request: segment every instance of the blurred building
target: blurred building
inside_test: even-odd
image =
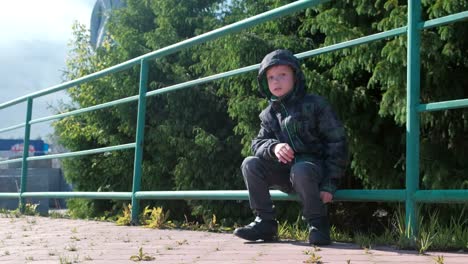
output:
[[[110,13],[114,10],[122,7],[125,5],[123,0],[97,0],[93,8],[90,25],[90,31],[91,35],[90,37],[90,41],[93,47],[96,48],[101,46],[106,35],[106,25],[110,17]]]
[[[55,192],[72,191],[72,186],[65,181],[64,176],[60,167],[53,167],[51,159],[28,161],[27,192]],[[22,167],[22,162],[8,163],[0,166],[0,192],[10,192],[14,193],[20,191]],[[16,159],[21,158],[23,154],[24,144],[23,139],[0,139],[0,160]],[[46,215],[51,208],[58,209],[62,209],[66,207],[64,199],[42,198],[27,198],[26,203],[38,204],[37,211]],[[49,145],[42,140],[30,140],[29,152],[28,156],[38,156],[50,154]],[[0,199],[0,208],[12,210],[18,208],[18,199]]]
[[[10,159],[16,157],[22,157],[24,147],[23,140],[17,139],[19,140],[9,139],[0,139],[0,160]],[[42,140],[29,140],[29,156],[35,156],[44,155],[48,153],[49,149],[49,145]]]

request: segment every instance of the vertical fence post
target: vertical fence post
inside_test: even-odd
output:
[[[25,123],[24,139],[23,146],[22,165],[21,170],[21,174],[20,195],[19,204],[20,212],[24,214],[25,208],[25,204],[24,199],[22,195],[27,189],[28,164],[27,157],[28,159],[29,154],[30,134],[30,130],[31,126],[29,122],[31,121],[32,116],[33,98],[29,97],[27,100],[26,118]]]
[[[141,186],[142,162],[143,151],[145,122],[146,104],[147,81],[148,79],[148,62],[145,60],[141,60],[140,75],[139,91],[138,112],[137,119],[136,138],[135,142],[136,142],[134,158],[134,169],[133,173],[132,194],[131,203],[132,201],[131,220],[132,225],[138,225],[139,201],[136,197],[136,192],[140,191]]]
[[[407,44],[407,99],[406,144],[406,222],[407,234],[411,239],[418,233],[417,220],[418,219],[416,202],[414,198],[414,194],[419,188],[419,175],[420,125],[420,118],[417,110],[420,100],[420,32],[418,25],[421,20],[421,0],[408,0],[408,21]]]

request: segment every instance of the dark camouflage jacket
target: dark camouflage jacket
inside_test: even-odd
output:
[[[332,108],[324,98],[316,95],[306,95],[304,86],[305,80],[297,59],[291,52],[284,50],[277,50],[267,55],[262,62],[259,71],[258,80],[261,93],[268,98],[270,103],[260,114],[261,126],[258,136],[252,142],[252,150],[256,156],[271,160],[277,160],[273,150],[276,143],[288,143],[295,151],[295,162],[302,161],[311,161],[321,165],[324,176],[320,189],[331,193],[336,191],[339,180],[344,174],[348,158],[347,146],[344,127],[337,117]],[[296,83],[292,91],[281,98],[277,98],[270,93],[265,75],[267,68],[274,65],[288,65],[292,67],[295,73]]]

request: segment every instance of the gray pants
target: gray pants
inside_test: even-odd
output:
[[[254,211],[255,215],[263,219],[274,219],[275,215],[273,203],[269,191],[270,188],[275,188],[287,193],[297,193],[302,205],[302,211],[303,217],[307,220],[317,218],[327,214],[326,206],[322,202],[320,198],[319,184],[323,177],[321,165],[305,161],[292,164],[285,164],[275,161],[270,161],[254,156],[250,156],[244,160],[241,167],[245,183],[249,193],[250,208]]]

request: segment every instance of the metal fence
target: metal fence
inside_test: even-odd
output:
[[[249,66],[147,92],[148,66],[149,61],[169,55],[179,51],[259,24],[283,16],[326,2],[317,0],[301,0],[269,11],[180,42],[149,53],[89,75],[67,82],[0,104],[0,110],[20,103],[27,102],[25,122],[1,129],[0,133],[24,127],[24,149],[22,158],[1,161],[0,165],[9,163],[22,162],[21,184],[19,193],[0,193],[0,198],[20,198],[20,205],[24,205],[24,199],[30,197],[67,198],[112,199],[132,200],[132,221],[136,223],[139,211],[139,199],[155,199],[244,200],[248,199],[247,191],[218,190],[210,191],[195,190],[191,191],[141,191],[142,155],[147,97],[187,88],[220,79],[258,70],[259,64]],[[464,203],[468,201],[468,190],[419,190],[419,165],[420,113],[425,112],[468,107],[468,99],[420,104],[420,36],[422,30],[468,19],[468,11],[458,13],[427,21],[421,21],[421,0],[408,0],[408,21],[406,26],[324,47],[296,54],[299,59],[310,57],[401,35],[407,35],[407,109],[406,132],[406,189],[356,190],[338,190],[333,200],[342,201],[388,201],[405,202],[406,214],[406,223],[412,237],[417,231],[417,220],[416,203]],[[59,154],[29,157],[28,153],[31,125],[113,106],[138,100],[138,111],[136,137],[133,143]],[[134,149],[134,162],[132,190],[128,192],[28,192],[26,188],[28,169],[28,161],[48,159],[59,159],[119,150]],[[32,119],[34,99],[50,94],[121,71],[128,69],[136,65],[140,66],[139,94],[109,102],[64,113],[36,119]],[[271,190],[272,198],[276,200],[296,200],[297,196]]]

